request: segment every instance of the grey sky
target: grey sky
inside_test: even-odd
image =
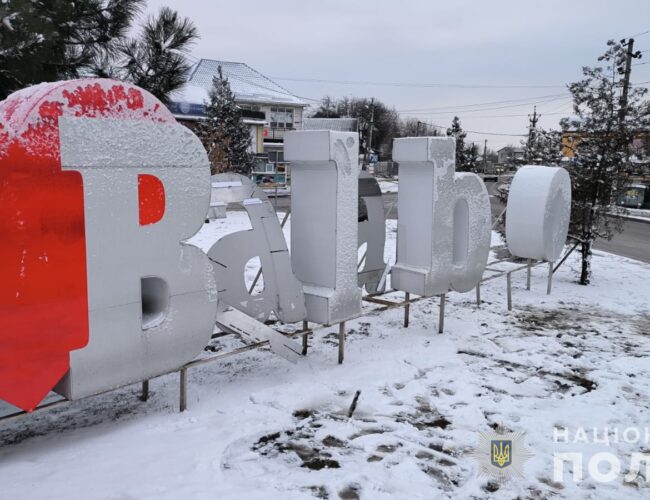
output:
[[[153,12],[163,5],[171,6],[195,22],[202,37],[192,56],[245,62],[298,95],[318,99],[325,95],[375,97],[399,110],[437,108],[438,114],[406,113],[438,125],[448,126],[454,112],[461,117],[464,129],[484,132],[524,134],[533,105],[512,106],[518,102],[450,109],[462,105],[519,99],[529,103],[539,96],[538,112],[542,113],[541,126],[552,128],[570,107],[569,100],[555,94],[567,93],[564,84],[579,78],[582,65],[594,65],[609,38],[617,39],[650,30],[650,0],[537,0],[434,1],[416,0],[278,0],[268,1],[182,0],[149,0],[149,11]],[[536,88],[428,88],[290,81],[281,78],[356,81],[486,85],[541,86]],[[507,144],[518,144],[521,138],[469,133],[468,140],[482,143],[487,138],[489,147],[497,148]],[[633,67],[632,82],[650,81],[650,64]],[[636,48],[649,51],[640,62],[650,61],[650,37],[650,33],[636,38]]]

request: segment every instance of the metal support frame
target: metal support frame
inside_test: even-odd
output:
[[[180,392],[179,411],[184,412],[187,408],[187,368],[182,368],[180,371]]]
[[[344,360],[345,340],[345,321],[339,323],[338,351],[338,364],[342,364]]]
[[[441,294],[440,297],[439,319],[438,324],[438,333],[441,334],[444,332],[445,306],[446,300],[446,294]]]
[[[144,402],[148,401],[149,397],[149,380],[146,380],[142,382],[142,390],[140,398],[141,401]]]
[[[409,324],[410,306],[409,299],[410,301],[410,294],[409,292],[405,292],[404,311],[404,328],[408,328]]]
[[[476,286],[476,299],[477,307],[480,307],[481,303],[481,289],[480,284],[479,282]]]
[[[569,251],[567,251],[553,270],[554,274],[559,268],[575,250],[580,243],[582,243],[582,240],[578,239],[576,242]]]
[[[532,259],[528,259],[527,262],[527,275],[526,288],[529,292],[531,288],[531,279]]]
[[[507,307],[508,311],[512,311],[512,285],[511,272],[508,272],[506,276],[507,284]]]
[[[553,262],[548,262],[549,267],[548,274],[547,291],[547,295],[550,295],[552,290],[552,286],[553,272],[554,274],[553,267]]]
[[[302,326],[302,331],[305,332],[302,336],[302,356],[306,356],[308,351],[309,329],[308,325],[309,325],[308,321],[303,321]]]

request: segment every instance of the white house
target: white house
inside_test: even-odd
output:
[[[249,124],[251,132],[251,146],[253,154],[268,156],[267,162],[279,167],[284,163],[283,139],[285,131],[302,128],[304,108],[308,105],[289,91],[244,63],[223,61],[208,59],[201,59],[191,68],[187,83],[171,96],[169,108],[177,119],[191,127],[192,123],[205,117],[204,104],[208,99],[208,93],[212,85],[213,78],[218,74],[218,67],[221,66],[224,76],[228,79],[237,103],[242,110],[244,122]]]

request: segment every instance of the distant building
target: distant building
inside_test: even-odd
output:
[[[500,165],[507,165],[507,166],[520,164],[524,162],[524,149],[517,147],[507,146],[502,148],[497,151],[498,158],[497,163]]]
[[[302,128],[304,108],[308,105],[289,91],[244,63],[201,59],[191,68],[187,83],[171,96],[169,107],[178,121],[192,127],[192,123],[205,118],[205,109],[204,104],[208,99],[208,94],[212,86],[213,77],[217,76],[219,65],[229,82],[237,103],[242,111],[243,121],[249,125],[251,136],[251,149],[259,158],[266,171],[284,170],[283,138],[285,131]],[[273,168],[268,167],[273,163]]]
[[[634,134],[634,138],[629,145],[629,150],[630,156],[626,168],[630,182],[638,182],[646,184],[650,184],[650,166],[645,158],[650,154],[650,131],[640,131]],[[586,140],[588,137],[585,133],[577,130],[572,130],[562,132],[561,143],[563,161],[570,162],[577,160],[580,143]]]

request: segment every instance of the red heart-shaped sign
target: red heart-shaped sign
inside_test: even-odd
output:
[[[0,103],[0,398],[22,409],[32,410],[69,370],[69,352],[86,346],[89,336],[83,182],[79,172],[61,170],[58,121],[61,116],[147,119],[157,121],[173,120],[167,110],[156,100],[136,87],[108,80],[79,80],[40,85],[17,92]]]

